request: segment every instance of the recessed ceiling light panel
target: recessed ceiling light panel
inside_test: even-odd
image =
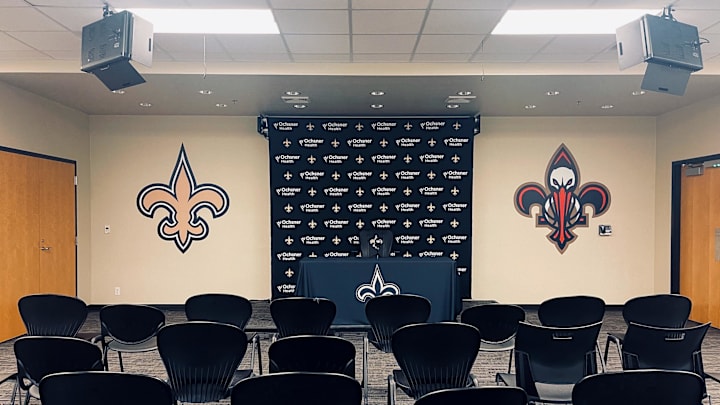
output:
[[[459,104],[448,104],[447,103],[446,108],[451,109],[455,109],[460,107]]]
[[[138,8],[136,9],[127,9],[130,13],[135,14],[152,23],[154,33],[217,34],[279,34],[279,30],[270,9],[193,9],[189,8],[177,9],[166,8],[162,9]]]
[[[384,105],[382,104],[371,104],[370,107],[374,109],[380,109],[384,107]]]
[[[385,94],[385,92],[381,90],[375,90],[370,92],[370,95],[375,96],[381,96]]]
[[[528,110],[536,109],[537,107],[537,105],[532,104],[528,104],[523,107]]]
[[[209,95],[213,94],[213,91],[211,90],[199,90],[198,93],[202,95]]]
[[[657,14],[657,10],[635,9],[585,9],[525,10],[508,10],[492,32],[491,35],[552,35],[575,34],[615,34],[617,28],[641,17],[646,14]]]

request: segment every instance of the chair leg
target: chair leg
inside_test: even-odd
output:
[[[514,349],[512,350],[510,350],[509,360],[508,367],[508,373],[511,373],[511,369],[513,361],[513,357]]]
[[[607,365],[608,357],[610,342],[610,337],[608,336],[605,347],[604,354],[603,359],[604,357],[604,361]]]
[[[364,400],[365,405],[368,405],[368,387],[369,383],[368,378],[368,354],[369,344],[367,336],[367,332],[363,336],[363,350],[362,381]]]
[[[396,399],[395,400],[396,388],[396,384],[394,378],[392,374],[391,373],[388,377],[388,390],[387,405],[395,405]]]
[[[19,382],[16,380],[14,387],[12,392],[10,405],[14,405],[15,403],[16,394],[19,394]]]
[[[118,353],[119,363],[121,373],[122,372],[124,371],[123,363],[121,353],[120,351],[116,352]]]
[[[256,345],[258,366],[259,374],[262,375],[263,373],[262,362],[261,345],[260,338],[260,334],[256,334],[254,338],[254,343],[252,344]]]
[[[599,359],[600,360],[601,372],[604,373],[606,372],[606,362],[603,356],[600,355],[600,345],[599,341],[596,341],[596,344],[597,356]]]

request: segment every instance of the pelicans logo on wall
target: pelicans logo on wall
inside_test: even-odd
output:
[[[548,164],[545,175],[545,186],[532,182],[521,185],[515,192],[514,203],[518,212],[527,217],[532,217],[531,210],[533,206],[538,205],[540,210],[536,217],[536,227],[548,227],[553,230],[547,237],[561,253],[577,238],[572,229],[578,226],[588,227],[587,217],[584,213],[585,206],[591,206],[593,210],[593,217],[600,216],[606,212],[610,204],[610,194],[606,186],[596,182],[586,183],[580,187],[580,173],[574,158],[565,145],[561,144]]]
[[[203,208],[207,208],[215,219],[227,213],[229,205],[229,195],[220,187],[213,184],[196,184],[195,176],[191,168],[183,145],[182,144],[169,184],[156,183],[148,185],[141,190],[137,198],[137,207],[144,216],[152,218],[155,212],[161,208],[167,211],[167,215],[160,222],[157,229],[158,234],[163,240],[173,241],[178,249],[184,253],[190,248],[192,241],[205,239],[209,233],[209,227],[205,219],[199,216],[199,211]]]

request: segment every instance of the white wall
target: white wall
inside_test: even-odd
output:
[[[91,277],[90,261],[91,249],[89,235],[90,213],[90,159],[87,115],[54,102],[0,82],[0,146],[77,161],[76,168],[78,177],[77,196],[78,218],[78,247],[77,251],[78,269],[78,295],[88,301],[91,295],[90,291]]]

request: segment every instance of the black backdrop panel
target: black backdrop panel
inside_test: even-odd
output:
[[[470,298],[473,137],[477,126],[475,117],[410,118],[262,117],[261,122],[269,140],[272,230],[271,234],[273,298],[294,295],[300,258],[309,257],[355,257],[360,253],[359,230],[390,230],[393,234],[393,255],[408,257],[449,257],[457,262],[458,292],[465,298]]]

